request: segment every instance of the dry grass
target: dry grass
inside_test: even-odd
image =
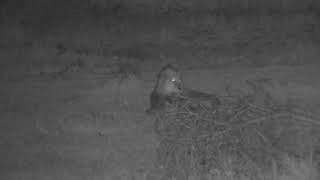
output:
[[[160,143],[157,151],[158,155],[159,166],[165,170],[164,177],[168,179],[273,179],[317,179],[319,162],[318,145],[320,138],[319,127],[320,129],[320,119],[301,110],[299,111],[295,108],[286,104],[277,103],[277,100],[262,94],[266,94],[266,91],[260,93],[261,98],[265,97],[263,106],[255,104],[257,90],[254,94],[250,94],[240,97],[231,97],[232,101],[226,99],[223,105],[217,109],[207,109],[200,104],[197,108],[189,108],[188,102],[169,112],[164,112],[159,115],[156,122],[155,127]]]

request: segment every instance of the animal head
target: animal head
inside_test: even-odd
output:
[[[183,84],[182,80],[181,75],[177,68],[176,68],[171,65],[166,65],[168,66],[163,67],[160,71],[157,78],[157,83],[155,89],[156,92],[163,95],[172,95],[181,93],[183,90]]]

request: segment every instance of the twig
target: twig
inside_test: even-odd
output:
[[[320,127],[320,119],[318,120],[314,119],[304,116],[296,114],[290,113],[278,113],[281,114],[283,116],[287,116],[292,118],[293,119],[303,121],[307,121],[305,122],[311,123],[317,125],[319,125]]]
[[[196,113],[192,112],[190,109],[186,108],[185,109],[186,111],[192,115],[199,119],[205,120],[211,122],[211,120],[206,118],[202,117]]]
[[[213,121],[215,117],[214,118],[214,113],[217,113],[217,109],[216,109],[212,112],[210,111],[200,103],[201,104],[199,104],[202,109],[208,114],[209,114],[212,119]]]
[[[290,117],[293,119],[298,120],[300,120],[315,124],[320,126],[320,121],[317,121],[313,119],[299,115],[297,115],[290,113],[280,113],[276,114],[267,116],[260,117],[246,123],[239,126],[235,127],[228,128],[216,134],[212,137],[215,138],[229,132],[233,130],[240,129],[247,126],[251,124],[257,123],[265,120],[273,118]]]
[[[269,109],[264,108],[257,105],[256,104],[248,103],[249,106],[258,110],[269,113],[272,113],[273,111]]]
[[[184,126],[190,129],[191,129],[191,127],[179,119],[178,118],[176,119],[175,120]]]
[[[244,106],[240,108],[237,108],[240,110],[236,112],[229,120],[230,122],[234,121],[234,119],[238,117],[240,115],[250,109],[248,108],[250,107],[246,107]]]
[[[265,136],[259,131],[255,128],[254,129],[254,130],[257,134],[262,140],[264,143],[268,145],[269,148],[271,145],[271,144],[268,138]]]
[[[170,117],[168,116],[179,115],[190,114],[190,112],[169,112],[171,113],[166,113],[164,117],[165,118]]]
[[[320,115],[309,112],[307,112],[301,109],[295,108],[293,109],[292,110],[293,115],[294,114],[298,114],[298,113],[303,115],[309,117],[316,119],[319,119],[320,121]]]
[[[215,138],[222,135],[227,133],[233,130],[240,129],[254,123],[256,123],[272,118],[274,118],[274,116],[264,116],[248,122],[239,126],[235,127],[231,127],[224,130],[220,132],[215,134],[214,136],[213,134],[213,138]]]

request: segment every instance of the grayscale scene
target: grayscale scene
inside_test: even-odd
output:
[[[0,180],[320,180],[320,0],[0,0]]]

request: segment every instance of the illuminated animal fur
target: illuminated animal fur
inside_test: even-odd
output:
[[[171,106],[177,107],[174,105],[180,104],[187,101],[192,105],[198,104],[202,104],[209,108],[214,108],[220,104],[220,101],[217,96],[184,87],[183,81],[182,80],[181,75],[177,68],[176,68],[171,65],[166,65],[168,66],[163,67],[158,74],[156,84],[150,96],[150,108],[146,112],[147,114],[151,114],[162,111]]]

